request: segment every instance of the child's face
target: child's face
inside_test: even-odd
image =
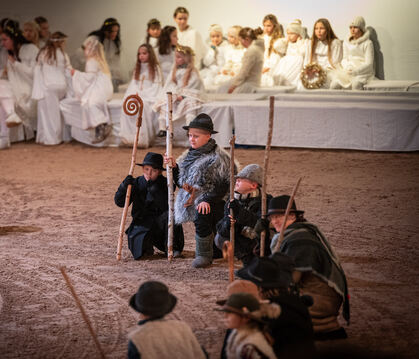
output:
[[[228,32],[227,37],[228,42],[233,45],[238,45],[239,43],[239,38],[238,38],[236,33],[234,32]]]
[[[234,191],[237,192],[241,194],[245,194],[253,192],[258,186],[259,185],[255,182],[244,178],[237,178],[235,184]]]
[[[294,43],[299,39],[300,35],[289,31],[287,31],[287,35],[288,41]]]
[[[32,26],[28,25],[25,25],[23,29],[23,35],[25,38],[27,40],[31,42],[34,40],[35,36],[35,32]]]
[[[280,231],[284,220],[285,216],[284,214],[273,214],[269,216],[270,223],[275,229],[278,233]],[[295,214],[294,213],[290,213],[287,218],[287,225],[285,228],[296,220]]]
[[[322,22],[317,22],[319,23],[316,23],[314,31],[316,36],[318,40],[323,41],[326,39],[327,31],[325,27]]]
[[[222,42],[222,34],[219,32],[211,32],[210,34],[210,38],[212,45],[217,46]]]
[[[186,64],[186,56],[182,53],[180,52],[176,52],[175,55],[175,62],[177,66],[180,66]]]
[[[171,43],[172,46],[176,46],[178,42],[177,31],[178,30],[174,30],[170,35],[170,39]]]
[[[174,16],[175,21],[177,24],[178,28],[182,31],[183,31],[187,28],[188,24],[187,25],[188,19],[188,14],[184,13],[177,13],[175,17]]]
[[[1,38],[2,46],[7,50],[13,50],[13,42],[12,40],[7,34],[3,33],[1,34]]]
[[[190,145],[193,149],[195,149],[199,148],[208,143],[209,139],[211,138],[211,134],[209,132],[202,130],[194,128],[190,128],[188,132],[188,137]]]
[[[140,47],[138,53],[138,60],[142,63],[148,63],[149,59],[149,55],[148,51],[146,47]]]
[[[48,38],[50,34],[49,27],[49,26],[48,22],[44,22],[39,25],[40,27],[40,31],[39,33],[41,38]]]
[[[239,39],[240,41],[243,46],[243,47],[247,48],[251,45],[252,41],[252,39],[248,38],[243,38],[239,37]]]
[[[263,23],[264,29],[264,33],[268,35],[271,35],[273,31],[274,27],[273,23],[269,20],[268,20]]]
[[[152,26],[148,29],[148,33],[151,37],[156,38],[158,38],[160,36],[161,32],[161,27],[157,26]]]
[[[144,178],[148,181],[155,181],[161,173],[162,171],[158,169],[154,169],[152,166],[148,165],[144,165],[143,168],[143,172]]]
[[[363,34],[362,30],[359,28],[354,26],[350,26],[350,30],[351,38],[352,36],[355,40],[356,39],[360,38]]]
[[[248,322],[248,318],[244,317],[241,316],[235,313],[224,312],[224,320],[225,326],[229,329],[235,329],[240,328],[240,327]]]

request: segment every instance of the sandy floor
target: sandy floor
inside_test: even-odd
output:
[[[149,260],[133,261],[125,241],[121,261],[117,262],[115,258],[121,211],[113,202],[114,193],[129,169],[131,149],[127,148],[94,149],[75,143],[51,147],[28,144],[14,144],[10,150],[0,151],[0,299],[1,312],[0,333],[0,353],[2,358],[30,357],[35,358],[89,358],[97,356],[94,343],[59,270],[59,266],[64,266],[95,329],[102,347],[110,358],[126,357],[127,334],[136,324],[137,314],[126,305],[142,281],[153,279],[164,281],[179,300],[171,317],[184,319],[192,327],[200,342],[214,359],[218,356],[224,331],[221,314],[214,311],[216,299],[222,298],[229,278],[225,263],[219,260],[208,270],[194,270],[190,265],[194,255],[193,227],[186,226],[186,248],[183,258],[170,263],[159,253]],[[364,348],[371,352],[398,353],[410,358],[418,357],[418,291],[419,177],[419,153],[408,154],[276,149],[271,152],[269,192],[275,195],[290,192],[299,176],[304,177],[296,198],[297,205],[306,211],[306,217],[320,226],[334,246],[341,259],[349,281],[352,310],[352,323],[347,329],[349,336],[345,343]],[[263,150],[236,149],[237,158],[242,164],[263,163]],[[339,342],[328,342],[321,346],[337,346]],[[138,154],[141,159],[145,154],[142,149]],[[149,150],[163,152],[162,147]],[[175,149],[177,156],[184,149]],[[136,175],[142,174],[137,166]]]

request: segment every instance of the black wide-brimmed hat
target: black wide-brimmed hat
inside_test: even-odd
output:
[[[145,156],[143,162],[144,163],[138,163],[135,165],[142,166],[148,165],[155,169],[164,170],[166,169],[163,166],[163,156],[160,154],[152,152],[148,152]]]
[[[218,133],[218,131],[214,131],[213,127],[213,123],[211,117],[204,113],[200,113],[202,114],[197,115],[194,120],[192,120],[188,126],[183,126],[183,129],[188,130],[191,128],[195,128],[207,131],[212,134],[214,134]]]
[[[272,198],[269,202],[267,214],[268,216],[272,214],[285,214],[286,210],[290,197],[291,196],[286,195],[283,195]],[[305,211],[297,210],[297,208],[294,199],[293,201],[290,209],[290,213],[301,214],[305,213],[303,212]]]
[[[129,304],[135,310],[145,315],[152,317],[161,317],[171,312],[177,303],[177,298],[169,292],[168,287],[163,283],[156,281],[149,281],[142,284],[139,288],[136,294],[131,297]]]
[[[261,257],[254,257],[249,264],[241,269],[237,273],[238,277],[251,281],[259,287],[264,288],[275,289],[273,288],[285,289],[289,288],[292,283],[292,271],[294,267],[292,261],[287,261],[283,258]],[[282,254],[281,256],[286,256]]]

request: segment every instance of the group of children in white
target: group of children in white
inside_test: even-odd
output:
[[[125,96],[138,93],[144,101],[144,111],[139,143],[141,147],[149,147],[157,136],[165,136],[166,92],[171,91],[174,97],[173,120],[183,119],[187,125],[205,100],[205,92],[234,93],[252,93],[259,87],[294,86],[297,90],[304,89],[299,75],[306,64],[318,63],[327,74],[323,88],[344,89],[362,89],[364,84],[374,77],[374,48],[363,18],[357,16],[350,24],[350,35],[343,42],[336,37],[328,20],[320,19],[315,23],[311,40],[299,19],[288,24],[285,35],[282,26],[273,14],[265,16],[262,22],[264,29],[235,26],[228,28],[226,40],[220,25],[212,25],[209,30],[209,46],[204,43],[200,34],[188,24],[189,13],[184,7],[178,7],[173,14],[177,26],[162,26],[156,18],[148,21],[145,41],[139,47],[132,79],[127,88]],[[107,18],[100,29],[91,33],[70,60],[64,49],[67,36],[59,31],[49,34],[47,19],[39,17],[37,23],[27,22],[22,33],[17,22],[10,19],[2,19],[0,29],[2,44],[0,51],[0,148],[6,148],[12,142],[32,139],[36,135],[36,142],[49,145],[54,145],[71,139],[70,126],[75,124],[88,132],[92,143],[102,143],[112,130],[107,103],[123,81],[120,61],[121,55],[120,25],[115,18]],[[122,143],[133,144],[136,120],[121,112],[119,135]],[[81,115],[73,112],[75,102],[81,106]]]

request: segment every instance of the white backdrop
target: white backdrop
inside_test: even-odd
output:
[[[126,71],[130,70],[134,64],[137,48],[144,38],[147,20],[156,16],[165,25],[175,25],[172,17],[174,9],[178,6],[185,6],[190,12],[190,24],[199,30],[205,40],[209,26],[215,23],[222,25],[225,30],[232,25],[238,25],[254,27],[260,26],[264,16],[269,13],[275,14],[284,27],[294,19],[299,18],[307,28],[310,36],[316,19],[324,17],[329,19],[335,32],[340,39],[344,39],[348,33],[348,25],[354,16],[361,15],[366,19],[367,25],[372,27],[376,32],[384,62],[383,66],[385,79],[392,80],[419,80],[419,0],[324,0],[320,1],[304,0],[293,1],[285,0],[219,0],[203,1],[185,0],[181,2],[172,0],[98,0],[94,1],[84,0],[3,0],[0,6],[0,17],[10,17],[23,22],[40,15],[47,17],[52,31],[61,30],[69,36],[67,50],[70,56],[89,32],[99,28],[106,17],[116,17],[121,24],[121,34],[123,45],[123,61]]]

